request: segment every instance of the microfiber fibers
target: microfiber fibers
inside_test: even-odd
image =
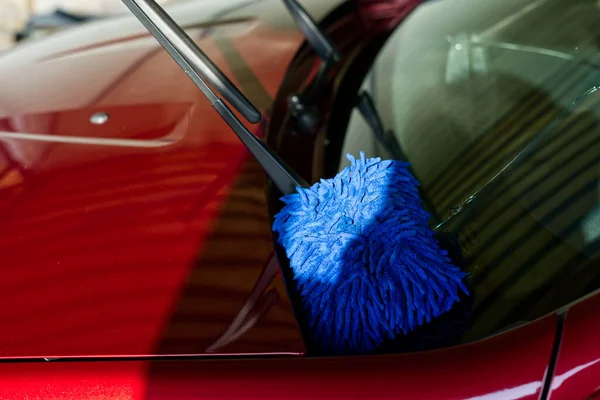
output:
[[[400,335],[405,335],[447,311],[459,300],[460,292],[469,293],[463,281],[466,274],[451,263],[447,251],[442,249],[428,223],[429,215],[422,209],[418,191],[418,183],[408,169],[409,163],[377,158],[366,158],[362,152],[359,160],[348,154],[351,164],[333,178],[320,181],[309,188],[298,188],[298,192],[282,197],[284,208],[275,216],[273,228],[289,259],[312,337],[322,352],[332,354],[369,354],[385,341]]]

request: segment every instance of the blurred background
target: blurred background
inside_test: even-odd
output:
[[[0,0],[0,51],[10,48],[20,40],[26,37],[43,35],[69,25],[126,12],[125,8],[120,0]],[[163,4],[177,0],[158,0]]]

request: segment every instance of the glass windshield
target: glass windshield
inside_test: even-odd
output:
[[[373,98],[384,127],[390,134],[387,140],[377,140],[357,110],[351,114],[341,153],[365,151],[367,155],[408,159],[422,187],[423,199],[432,216],[431,225],[458,244],[474,290],[474,308],[464,340],[473,340],[544,315],[593,291],[600,286],[600,181],[600,91],[594,90],[600,83],[599,26],[600,3],[589,0],[544,0],[527,3],[517,0],[445,0],[426,3],[393,33],[376,60],[362,86]],[[346,157],[340,157],[340,169],[347,165]]]

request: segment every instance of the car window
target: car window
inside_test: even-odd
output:
[[[455,239],[470,274],[474,295],[474,308],[464,340],[474,340],[539,317],[594,291],[600,286],[600,181],[600,103],[600,59],[598,55],[600,7],[596,1],[581,0],[569,2],[550,0],[531,2],[524,7],[522,1],[502,1],[447,0],[427,3],[408,18],[390,37],[375,61],[362,86],[372,97],[385,129],[391,132],[398,149],[376,139],[357,110],[352,112],[341,153],[365,151],[368,156],[407,158],[422,187],[423,199],[432,216],[430,224],[440,232]],[[347,165],[345,157],[341,157],[340,169]]]

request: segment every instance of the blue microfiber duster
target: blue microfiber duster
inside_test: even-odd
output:
[[[291,264],[313,335],[323,351],[341,354],[371,352],[385,341],[410,332],[449,310],[459,301],[461,292],[468,293],[462,281],[466,275],[450,262],[447,252],[441,249],[428,225],[429,216],[421,207],[417,188],[418,184],[403,162],[366,159],[362,153],[359,161],[349,156],[352,165],[330,180],[323,180],[311,187],[264,142],[250,132],[229,107],[210,87],[216,88],[248,123],[258,123],[261,114],[154,0],[122,0],[207,97],[214,108],[261,165],[284,197],[285,206],[275,219],[273,228],[279,235],[279,241],[285,248]],[[294,2],[288,2],[302,21],[301,26],[310,26],[310,17]],[[323,42],[327,40],[320,32],[312,30]],[[327,45],[326,50],[331,56],[334,47]]]
[[[275,217],[273,228],[279,235],[279,242],[286,250],[308,320],[311,333],[324,351],[336,354],[358,354],[372,352],[386,340],[411,331],[449,310],[459,299],[460,292],[469,293],[463,282],[466,274],[451,263],[447,251],[441,249],[428,223],[429,215],[422,209],[418,191],[418,183],[407,168],[409,163],[394,161],[383,161],[379,158],[366,158],[362,152],[359,160],[348,154],[351,165],[332,179],[322,180],[309,188],[298,188],[296,193],[283,196],[284,207]]]

